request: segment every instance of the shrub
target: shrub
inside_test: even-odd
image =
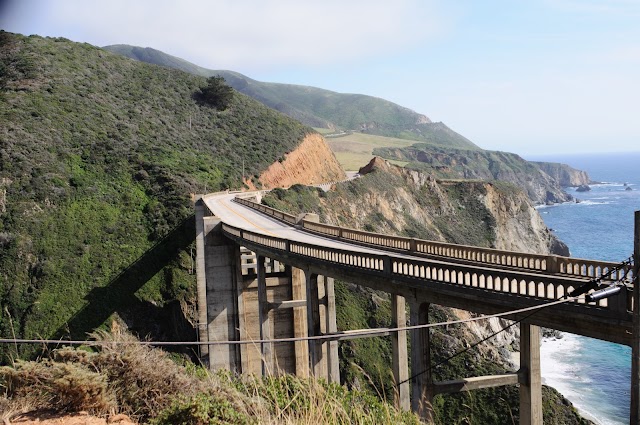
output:
[[[220,76],[214,76],[207,79],[207,86],[201,89],[200,90],[200,97],[203,102],[212,106],[219,110],[224,110],[228,108],[232,101],[234,92],[232,88],[226,84],[225,79]]]
[[[245,414],[236,410],[232,404],[226,399],[213,397],[205,394],[199,394],[193,397],[187,398],[182,397],[174,401],[172,405],[161,412],[155,419],[150,422],[153,425],[194,425],[223,424],[243,425],[256,422]]]
[[[27,362],[19,361],[12,367],[0,367],[0,377],[2,384],[6,389],[7,395],[14,399],[30,399],[40,408],[72,412],[85,410],[97,413],[105,413],[115,406],[115,398],[108,388],[107,383],[107,377],[103,374],[90,370],[86,365],[57,362],[49,359],[38,362]]]
[[[149,418],[167,407],[180,395],[191,395],[204,389],[202,381],[187,374],[184,368],[176,364],[165,351],[138,344],[135,337],[119,329],[114,329],[112,333],[96,332],[93,336],[104,344],[99,352],[94,353],[68,348],[55,352],[54,357],[56,361],[77,364],[94,369],[107,377],[121,412],[140,418]]]

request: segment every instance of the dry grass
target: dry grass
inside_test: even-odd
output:
[[[361,167],[367,164],[373,156],[373,149],[380,147],[406,147],[418,142],[409,140],[380,136],[358,133],[354,133],[340,137],[326,139],[329,145],[343,168],[347,171],[356,171]],[[402,166],[406,165],[406,162],[398,161],[391,161],[394,163]]]
[[[17,362],[11,367],[0,368],[0,388],[4,389],[4,396],[0,396],[1,419],[6,420],[26,412],[45,409],[69,412],[87,411],[102,416],[124,413],[137,420],[158,425],[181,424],[315,424],[338,424],[419,423],[415,416],[399,411],[369,394],[348,390],[341,386],[311,379],[302,379],[289,375],[265,378],[250,376],[237,377],[228,373],[193,373],[173,361],[164,351],[137,344],[133,336],[116,328],[111,333],[101,332],[93,336],[104,344],[98,352],[67,348],[55,351],[51,358],[33,362]]]
[[[13,367],[3,367],[1,372],[7,392],[19,404],[30,404],[38,402],[40,408],[49,409],[55,409],[62,412],[83,410],[100,413],[107,412],[116,406],[115,399],[107,387],[107,380],[105,376],[92,370],[84,364],[62,363],[48,359],[37,362],[16,362]]]

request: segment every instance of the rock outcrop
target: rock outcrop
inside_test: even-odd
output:
[[[546,162],[532,162],[548,175],[553,178],[563,187],[576,187],[582,185],[587,185],[591,183],[591,180],[588,174],[584,171],[575,169],[568,165],[560,163]]]
[[[301,184],[310,185],[328,182],[340,181],[346,179],[346,175],[323,137],[316,133],[307,135],[296,149],[286,155],[284,160],[274,163],[270,166],[260,175],[259,180],[264,188],[288,187],[294,184]]]

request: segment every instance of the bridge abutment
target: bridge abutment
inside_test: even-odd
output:
[[[239,319],[238,315],[235,261],[237,246],[222,236],[220,230],[221,222],[218,218],[210,216],[204,217],[205,211],[203,206],[197,212],[196,240],[198,251],[196,261],[196,270],[198,301],[198,317],[199,337],[202,342],[236,340],[240,337],[237,331]],[[212,369],[226,369],[240,373],[240,353],[238,347],[234,345],[203,345],[200,350],[201,360]],[[215,299],[210,295],[215,293]]]

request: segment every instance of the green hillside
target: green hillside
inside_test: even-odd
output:
[[[409,109],[380,98],[358,94],[345,94],[308,86],[259,82],[236,72],[220,70],[209,70],[154,49],[123,45],[105,46],[105,49],[137,60],[177,69],[203,76],[222,75],[233,88],[258,100],[268,106],[313,127],[360,131],[365,133],[425,142],[436,145],[470,149],[478,148],[472,142],[450,129],[441,122],[433,123],[427,117]]]
[[[32,338],[68,335],[81,337],[116,313],[139,334],[162,338],[191,340],[193,328],[188,322],[194,284],[191,238],[194,234],[190,194],[240,187],[242,159],[249,175],[256,175],[295,147],[310,129],[238,92],[228,109],[221,112],[198,102],[195,95],[206,83],[205,78],[170,69],[133,61],[99,48],[59,38],[26,37],[0,31],[0,335]],[[0,347],[0,362],[15,354],[13,347]]]

